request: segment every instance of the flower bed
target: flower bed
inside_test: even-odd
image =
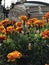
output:
[[[11,65],[17,65],[15,64],[22,65],[20,64],[24,65],[28,64],[27,65],[29,64],[30,65],[32,64],[33,65],[42,65],[49,64],[49,12],[45,14],[42,18],[42,20],[40,20],[37,18],[28,19],[28,17],[24,15],[23,15],[19,17],[20,21],[19,22],[12,20],[12,21],[8,19],[4,20],[0,22],[0,58],[2,58],[2,60],[0,59],[1,60],[0,63],[3,64],[4,63],[6,65],[11,64],[9,65],[13,64]]]

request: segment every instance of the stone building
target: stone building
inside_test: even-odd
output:
[[[4,19],[3,8],[0,4],[0,21]]]
[[[44,14],[49,11],[49,6],[47,6],[42,4],[30,3],[25,3],[27,2],[19,4],[16,3],[13,8],[9,10],[8,18],[11,19],[18,20],[18,16],[23,15],[29,15],[30,17],[31,18],[36,17],[40,19],[41,19]],[[0,21],[4,19],[3,7],[0,5]]]
[[[17,20],[16,19],[19,17],[17,16],[24,15],[26,14],[25,8],[23,4],[18,4],[20,5],[14,5],[14,8],[9,11],[9,18]]]
[[[18,16],[22,15],[26,15],[30,14],[30,18],[35,17],[39,18],[40,20],[41,18],[45,13],[49,11],[49,6],[48,6],[41,4],[29,3],[25,3],[23,4],[17,4],[19,5],[15,4],[14,7],[14,8],[9,11],[9,18],[13,19],[17,19],[18,17]]]

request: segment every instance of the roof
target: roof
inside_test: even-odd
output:
[[[40,1],[26,1],[22,3],[27,3],[28,4],[28,3],[31,3],[31,4],[29,4],[29,7],[30,5],[35,5],[35,6],[37,5],[38,6],[38,5],[46,5],[46,6],[49,6],[49,3],[41,2]],[[19,2],[16,2],[16,4],[23,4]],[[37,4],[35,5],[35,4]]]
[[[25,6],[45,6],[43,4],[31,3],[24,3]]]

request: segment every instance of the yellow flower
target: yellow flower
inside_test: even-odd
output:
[[[14,51],[10,53],[8,53],[7,58],[8,58],[8,62],[13,61],[14,61],[18,58],[19,60],[22,56],[22,52],[21,54],[20,52],[15,50],[16,51]]]

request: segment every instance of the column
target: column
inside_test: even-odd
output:
[[[43,14],[41,7],[42,6],[38,6],[39,12],[39,14]]]

